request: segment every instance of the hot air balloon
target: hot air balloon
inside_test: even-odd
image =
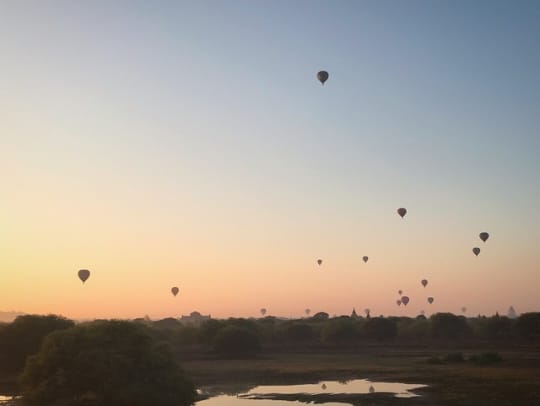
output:
[[[88,279],[90,275],[90,271],[86,269],[82,269],[78,271],[78,275],[79,279],[83,282],[83,285],[87,279]]]
[[[461,309],[463,313],[466,313],[467,309],[464,305]]]
[[[407,211],[405,208],[399,208],[398,207],[397,212],[402,218],[406,215]]]
[[[319,71],[317,74],[317,79],[321,82],[322,86],[327,80],[329,76],[328,72],[324,71]]]
[[[484,242],[489,238],[489,234],[486,232],[482,232],[479,234],[479,238]]]
[[[424,287],[426,287],[428,283],[428,280],[427,279],[423,279],[422,278],[421,283],[423,286]]]
[[[319,266],[321,265],[323,261],[321,260],[323,259],[318,259],[317,262]]]
[[[427,300],[429,304],[432,304],[434,300],[434,298],[432,297],[428,297]]]
[[[369,388],[369,393],[374,393],[375,391],[375,389],[371,384]]]
[[[368,256],[363,256],[363,258],[362,258],[365,263],[367,263],[368,259],[369,259]]]
[[[403,292],[402,290],[398,290],[398,295],[400,295],[401,296]]]
[[[324,382],[321,386],[322,389],[325,390],[326,390],[327,387],[325,383]]]
[[[480,248],[476,247],[475,246],[472,250],[473,253],[477,256],[478,256],[480,252]]]
[[[311,311],[308,307],[306,310],[305,308],[305,312],[306,316],[310,316],[309,315]]]
[[[396,302],[399,307],[401,304],[401,300],[399,299],[397,300],[396,301]]]
[[[177,295],[179,292],[179,288],[175,286],[176,287],[172,287],[171,290],[171,291],[174,296],[178,296]]]
[[[264,317],[267,311],[266,308],[261,308],[260,311],[261,315]]]
[[[409,302],[409,298],[408,296],[404,296],[401,298],[401,302],[406,306]]]

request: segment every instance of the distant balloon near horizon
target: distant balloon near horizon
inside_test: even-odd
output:
[[[327,389],[327,387],[325,383],[324,382],[321,386],[322,389],[325,390]]]
[[[480,248],[476,247],[475,246],[472,250],[472,252],[476,255],[474,256],[478,256],[480,252]]]
[[[375,390],[374,386],[370,385],[369,390],[370,393],[375,393],[376,390]]]
[[[467,309],[467,307],[463,306],[461,309],[462,312],[465,313],[466,313]]]
[[[479,238],[484,242],[486,242],[489,237],[489,233],[485,232],[481,232],[479,235]]]
[[[397,212],[403,219],[406,214],[407,214],[407,210],[404,208],[399,208],[398,207]]]
[[[403,292],[402,290],[398,290],[398,295],[400,295],[401,296]]]
[[[264,316],[265,316],[266,312],[267,314],[267,309],[265,308],[261,308],[260,311],[261,315]]]
[[[369,256],[363,256],[363,258],[362,258],[365,263],[367,263],[369,258],[367,257]]]
[[[425,289],[426,285],[427,287],[428,281],[427,279],[426,279],[422,279],[421,282],[421,283]]]
[[[78,271],[78,275],[79,279],[83,282],[83,285],[89,277],[90,275],[90,271],[86,269],[82,269]]]
[[[305,311],[306,316],[309,316],[311,312],[312,311],[308,308],[306,308]]]
[[[402,300],[398,299],[397,298],[396,303],[399,307],[400,306],[402,302],[400,301]]]
[[[406,307],[407,305],[408,304],[410,300],[408,296],[403,296],[401,299],[401,301]]]
[[[319,71],[317,74],[317,79],[321,82],[322,86],[328,80],[329,76],[328,72],[326,71]]]
[[[318,259],[317,262],[318,265],[320,266],[322,263],[323,262],[322,259]]]
[[[174,294],[172,295],[176,297],[179,292],[179,288],[175,286],[176,287],[172,287],[171,289],[171,293]]]
[[[428,297],[427,300],[429,304],[432,304],[434,300],[434,298],[432,297]]]

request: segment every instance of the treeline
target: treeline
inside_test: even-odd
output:
[[[319,313],[313,317],[294,320],[283,320],[272,317],[253,319],[232,318],[225,320],[210,319],[198,325],[184,325],[174,318],[169,318],[152,322],[145,322],[152,326],[154,333],[180,350],[184,347],[199,347],[218,354],[231,355],[252,354],[264,350],[275,350],[293,348],[309,350],[317,348],[334,347],[354,347],[369,343],[397,344],[443,342],[459,340],[468,341],[515,341],[540,339],[540,313],[527,313],[514,320],[504,316],[468,318],[448,313],[437,313],[428,318],[421,315],[415,318],[401,317],[389,317],[353,318],[345,316],[331,318],[325,313]]]

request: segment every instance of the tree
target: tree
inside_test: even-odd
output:
[[[23,370],[27,357],[38,352],[45,336],[54,331],[65,329],[74,326],[74,322],[70,320],[57,316],[53,315],[42,316],[38,315],[24,315],[18,317],[11,323],[4,326],[0,331],[0,369],[7,374],[17,375]]]
[[[338,343],[351,342],[358,339],[359,336],[358,331],[358,324],[355,320],[348,318],[338,318],[329,320],[323,327],[321,331],[321,338],[323,342],[332,343]]]
[[[261,347],[259,339],[256,333],[250,329],[233,325],[229,325],[220,330],[217,334],[214,340],[214,351],[221,354],[229,356],[251,356],[260,351]]]
[[[531,338],[540,337],[540,312],[533,312],[529,313],[525,313],[519,316],[519,318],[517,319],[515,327],[518,334],[522,337],[527,338]]]
[[[371,318],[365,323],[364,327],[367,337],[373,339],[381,340],[388,339],[394,339],[397,335],[397,323],[393,320],[388,318],[380,317]]]
[[[431,317],[431,326],[432,336],[436,338],[444,338],[451,339],[462,338],[469,334],[470,330],[465,317],[461,316],[457,316],[451,313],[437,313]]]
[[[40,352],[29,359],[21,377],[24,401],[31,405],[88,405],[142,406],[153,404],[164,406],[185,406],[193,404],[196,393],[193,385],[176,363],[167,344],[155,342],[148,332],[148,328],[139,324],[125,321],[100,321],[77,326],[69,329],[52,333],[45,339]]]

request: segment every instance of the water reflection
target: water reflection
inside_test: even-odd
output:
[[[374,382],[364,379],[346,381],[325,381],[312,384],[292,385],[264,385],[253,387],[236,386],[237,391],[231,390],[232,387],[215,387],[201,389],[199,393],[214,396],[202,401],[197,402],[197,406],[270,406],[281,406],[306,405],[302,401],[291,399],[291,396],[298,395],[303,397],[308,396],[317,396],[323,394],[331,396],[381,393],[385,393],[400,398],[405,398],[418,396],[410,391],[427,386],[426,385],[383,382]],[[343,406],[345,400],[341,399],[341,403],[324,401],[329,400],[338,400],[336,399],[323,399],[324,406]],[[283,396],[289,400],[280,400],[274,399]]]
[[[364,379],[357,379],[344,382],[334,381],[326,381],[315,384],[291,385],[283,385],[271,386],[273,385],[258,386],[248,391],[247,394],[240,396],[248,396],[258,394],[295,394],[300,393],[313,395],[322,393],[321,388],[327,393],[344,394],[365,394],[377,392],[393,394],[397,397],[410,397],[419,396],[409,391],[427,386],[426,385],[383,382],[374,382]]]

